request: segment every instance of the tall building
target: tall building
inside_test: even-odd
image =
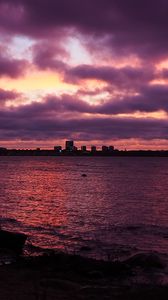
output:
[[[108,147],[103,145],[102,148],[102,152],[108,152],[109,148]]]
[[[76,146],[75,146],[73,146],[73,150],[74,152],[79,150],[78,149]]]
[[[96,146],[91,146],[91,152],[96,152],[97,151]]]
[[[110,152],[114,151],[114,146],[109,146],[109,150]]]
[[[73,151],[74,149],[74,141],[70,140],[72,141],[66,141],[65,143],[65,147],[66,151]]]
[[[86,152],[87,151],[87,147],[85,146],[81,146],[81,150],[82,152]]]

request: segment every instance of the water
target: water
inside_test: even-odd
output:
[[[35,246],[46,248],[57,249],[73,253],[78,253],[98,258],[110,259],[123,258],[140,251],[156,251],[160,253],[168,253],[168,187],[167,183],[168,173],[168,158],[132,157],[0,157],[0,208],[1,224],[3,228],[26,233],[29,237],[28,241]],[[81,177],[84,172],[88,177]]]

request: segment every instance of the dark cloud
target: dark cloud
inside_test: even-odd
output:
[[[0,77],[6,76],[9,77],[13,78],[17,78],[24,75],[27,67],[28,67],[28,63],[26,60],[22,59],[17,59],[10,57],[9,58],[6,54],[2,54],[2,50],[0,47]]]
[[[123,139],[134,138],[149,139],[167,139],[168,121],[149,118],[145,119],[119,117],[113,115],[120,113],[133,113],[137,111],[146,112],[151,112],[161,110],[168,111],[168,100],[167,102],[168,89],[163,86],[152,86],[150,87],[144,87],[142,95],[135,96],[128,98],[124,98],[121,100],[113,100],[96,105],[92,105],[81,99],[67,94],[57,97],[53,95],[48,95],[44,97],[42,102],[35,102],[17,107],[7,107],[0,112],[0,117],[1,139],[3,140],[5,136],[12,139],[17,138],[27,139],[66,138],[74,135],[81,139],[87,140]],[[0,90],[0,99],[12,99],[18,96],[17,92],[11,91],[6,91]],[[99,115],[107,115],[100,117]]]
[[[168,88],[162,85],[158,85],[154,86],[143,86],[140,91],[140,94],[131,96],[124,96],[120,99],[113,99],[106,101],[102,104],[97,106],[96,112],[102,114],[125,114],[129,113],[129,114],[137,112],[141,112],[150,113],[160,111],[164,111],[168,114]]]
[[[11,37],[26,36],[33,38],[32,57],[33,62],[39,69],[44,70],[50,69],[60,73],[69,82],[80,84],[82,80],[91,79],[102,81],[108,85],[104,90],[109,96],[102,99],[101,90],[98,84],[94,91],[88,91],[79,88],[78,92],[73,96],[65,94],[59,97],[48,95],[39,102],[35,102],[28,105],[22,105],[16,108],[4,108],[0,113],[0,120],[1,138],[43,139],[52,138],[66,138],[75,134],[81,139],[90,140],[112,138],[141,138],[145,139],[160,138],[167,139],[167,132],[168,124],[167,120],[127,118],[119,118],[116,114],[132,114],[136,112],[156,112],[162,110],[168,113],[168,87],[161,85],[151,85],[151,80],[163,78],[167,80],[168,74],[167,68],[159,72],[154,71],[153,63],[168,57],[168,20],[167,16],[168,8],[168,2],[164,0],[136,0],[91,0],[80,1],[76,0],[0,0],[0,32],[4,35]],[[97,64],[93,66],[84,64],[73,67],[67,65],[68,55],[62,46],[68,36],[80,38],[82,42],[93,55]],[[18,59],[11,57],[0,48],[0,77],[5,76],[16,78],[23,75],[28,65],[25,59]],[[100,62],[98,53],[102,56],[104,61],[120,62],[120,58],[140,57],[140,67],[135,67],[128,59],[128,66],[118,68],[104,65]],[[16,92],[0,90],[0,100],[3,102],[17,97]],[[93,97],[101,100],[94,105],[84,101],[85,97]],[[114,96],[116,89],[119,96]],[[108,56],[106,61],[105,52]]]
[[[55,115],[69,112],[72,114],[75,112],[85,113],[89,112],[93,112],[94,114],[94,110],[90,104],[83,100],[79,99],[76,97],[66,94],[63,95],[59,97],[58,97],[54,95],[48,95],[42,99],[44,101],[38,102],[34,102],[30,104],[21,106],[18,111],[16,111],[18,119],[21,116],[25,115],[25,117],[28,115],[39,117],[43,117],[43,116],[51,118],[54,118]]]
[[[11,90],[5,90],[0,88],[0,102],[4,102],[8,100],[12,100],[16,99],[20,96],[22,95],[14,90],[9,91]]]
[[[72,119],[77,113],[84,114],[90,114],[91,117],[95,118],[95,115],[99,114],[102,115],[107,115],[128,114],[134,113],[138,111],[147,113],[156,112],[161,110],[167,112],[168,112],[168,88],[164,86],[160,85],[155,86],[149,86],[151,87],[144,86],[141,90],[141,94],[137,95],[129,96],[124,96],[120,99],[113,98],[109,100],[103,101],[97,104],[92,104],[80,98],[81,94],[80,95],[79,90],[76,95],[63,94],[62,96],[56,96],[51,94],[46,96],[39,102],[34,102],[30,104],[20,106],[15,112],[18,119],[24,115],[26,117],[30,115],[32,117],[42,117],[53,119],[57,115],[69,115]],[[4,96],[2,97],[11,97],[11,99],[18,96],[17,92],[10,91],[5,93],[3,90]]]
[[[78,139],[90,140],[121,139],[137,138],[148,139],[158,138],[167,139],[168,120],[122,118],[117,117],[113,118],[100,118],[96,116],[91,118],[85,117],[82,114],[77,117],[72,116],[65,119],[64,116],[59,113],[51,117],[46,113],[41,114],[41,111],[33,115],[31,114],[31,110],[27,110],[27,106],[21,108],[17,108],[0,112],[0,119],[1,137],[2,141],[6,137],[13,139],[19,138],[22,139],[33,139],[66,138],[70,136],[78,136]]]
[[[129,113],[139,109],[131,102],[125,105],[126,109],[121,110],[124,104],[118,103],[118,107],[116,109],[117,103],[107,103],[100,105],[91,105],[79,99],[73,99],[73,96],[65,95],[58,97],[48,95],[42,102],[29,104],[11,108],[7,107],[0,111],[0,118],[1,140],[2,140],[6,137],[13,139],[17,138],[26,139],[52,139],[66,138],[75,136],[76,139],[83,140],[127,139],[131,138],[148,139],[167,139],[168,121],[164,119],[142,118],[133,118],[113,116],[108,116],[111,112],[115,113],[128,111],[129,106]],[[162,87],[156,87],[152,90],[146,89],[146,95],[157,98],[157,91],[160,95],[159,89]],[[166,100],[166,88],[165,91],[162,90],[163,95],[162,99],[165,104]],[[144,111],[148,111],[148,103],[144,103],[144,107],[140,108]],[[102,114],[106,114],[106,116],[99,116],[98,113]],[[156,105],[156,109],[160,108],[160,106]],[[89,116],[84,113],[90,113],[90,116]]]
[[[139,94],[131,96],[126,95],[119,98],[112,98],[108,100],[104,100],[97,104],[91,104],[81,99],[81,93],[78,91],[76,95],[71,95],[65,94],[57,98],[55,95],[49,95],[45,97],[41,103],[35,103],[27,107],[28,112],[31,108],[31,113],[33,114],[37,112],[44,113],[66,112],[70,112],[89,113],[94,117],[95,114],[100,114],[111,115],[141,112],[152,113],[150,112],[164,111],[168,113],[168,87],[161,85],[142,86]]]
[[[68,53],[59,45],[58,44],[56,45],[50,41],[43,41],[39,43],[38,43],[32,47],[33,59],[33,63],[39,68],[43,70],[47,69],[56,70],[54,71],[64,72],[66,68],[66,64],[62,61],[63,59],[68,57]]]
[[[167,68],[163,68],[163,69],[160,73],[160,78],[167,79],[168,77],[168,69]]]
[[[107,85],[108,86],[106,86],[102,88],[98,88],[98,87],[90,89],[85,87],[82,87],[77,90],[76,94],[77,98],[85,96],[87,96],[91,97],[101,95],[103,92],[103,94],[106,93],[111,93],[112,91],[112,87]]]
[[[104,81],[120,87],[134,87],[141,85],[145,82],[146,83],[151,80],[154,79],[154,72],[151,68],[147,69],[145,67],[143,68],[136,68],[128,67],[118,68],[106,66],[97,66],[97,67],[90,65],[79,65],[79,66],[69,69],[66,73],[65,79],[66,79],[73,82],[74,81],[78,81],[84,79],[92,79]]]
[[[10,32],[42,37],[48,35],[52,36],[54,31],[57,30],[57,34],[64,28],[68,29],[73,28],[80,32],[94,36],[95,45],[97,42],[97,37],[109,36],[108,41],[109,47],[116,50],[121,53],[136,53],[143,57],[152,58],[167,54],[168,46],[167,36],[168,32],[168,20],[167,16],[168,8],[168,3],[164,0],[159,0],[155,1],[151,0],[137,0],[136,2],[132,0],[122,1],[124,0],[87,0],[83,1],[73,0],[17,0],[13,2],[13,0],[1,0],[0,26],[2,30],[6,30]]]

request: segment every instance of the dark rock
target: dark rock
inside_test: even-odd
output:
[[[101,271],[93,270],[94,271],[91,271],[88,273],[88,277],[95,279],[103,278],[104,276],[102,272]]]
[[[48,278],[41,280],[40,285],[44,287],[49,287],[57,289],[69,290],[73,291],[71,290],[77,290],[81,288],[81,286],[77,283],[73,282],[69,280],[61,279],[46,279]]]
[[[136,267],[149,268],[164,268],[164,265],[160,258],[156,254],[152,253],[140,253],[131,257],[124,262],[128,264],[128,265],[132,267]]]
[[[92,249],[88,246],[82,246],[80,249],[80,251],[91,251]]]

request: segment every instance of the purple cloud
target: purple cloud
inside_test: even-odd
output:
[[[0,102],[4,102],[8,100],[12,100],[17,99],[20,95],[21,97],[21,94],[14,90],[8,90],[0,89]]]
[[[28,62],[26,60],[22,59],[17,59],[10,57],[5,56],[7,55],[2,55],[0,52],[0,78],[1,77],[5,76],[13,78],[17,78],[24,75],[25,71],[28,66]],[[1,48],[0,47],[0,51],[1,53],[2,52]]]
[[[113,85],[115,85],[121,87],[135,87],[154,79],[154,72],[151,68],[147,69],[143,68],[136,68],[128,67],[118,68],[106,66],[97,66],[97,67],[89,65],[79,65],[79,66],[69,69],[66,74],[65,79],[69,80],[70,81],[78,81],[84,79],[94,79],[104,81]]]
[[[91,118],[84,117],[81,113],[77,116],[71,115],[72,116],[65,119],[63,114],[55,113],[52,117],[48,115],[48,112],[41,114],[41,111],[36,111],[36,114],[30,114],[34,109],[34,103],[31,111],[31,105],[29,111],[26,106],[21,107],[10,110],[2,111],[0,113],[0,124],[1,140],[8,137],[12,140],[16,138],[25,139],[51,139],[66,138],[73,135],[78,136],[78,139],[88,140],[123,139],[135,138],[150,139],[156,138],[161,139],[167,139],[167,134],[168,122],[167,120],[123,118],[119,117],[109,118],[108,117],[100,118],[96,116]]]
[[[36,113],[36,110],[40,111],[41,113],[46,112],[52,113],[57,112],[71,112],[87,113],[92,114],[93,118],[95,114],[115,115],[118,114],[134,113],[138,111],[147,113],[160,111],[160,110],[164,111],[168,113],[168,87],[161,85],[157,85],[153,86],[142,86],[140,90],[138,95],[128,96],[122,96],[121,99],[116,98],[112,98],[96,105],[91,104],[85,101],[80,98],[81,95],[78,91],[77,94],[72,96],[67,94],[57,97],[54,95],[49,95],[45,97],[41,103],[35,103],[29,107],[27,107],[28,111],[31,107],[32,113]]]
[[[167,79],[168,74],[167,69],[156,71],[155,64],[167,58],[168,46],[168,20],[167,16],[168,4],[165,0],[156,1],[134,0],[91,0],[82,1],[76,0],[0,0],[0,32],[11,39],[16,36],[23,37],[31,37],[34,43],[32,50],[32,63],[41,70],[52,70],[61,74],[63,79],[72,83],[79,84],[78,92],[74,95],[65,94],[61,96],[49,95],[37,102],[15,108],[4,107],[0,114],[1,138],[44,139],[49,137],[66,138],[74,133],[81,139],[131,138],[167,138],[168,120],[120,118],[116,114],[132,114],[136,112],[156,112],[162,110],[168,113],[168,89],[166,85],[151,85],[151,81],[157,79]],[[69,66],[64,62],[69,59],[67,52],[62,46],[68,36],[80,39],[94,57],[95,65],[82,64],[77,66]],[[28,66],[28,62],[24,59],[17,59],[10,56],[0,48],[0,77],[7,76],[15,79],[23,75]],[[139,57],[140,67],[131,66],[131,59],[128,60],[128,66],[118,68],[107,65],[102,65],[102,61],[115,61],[119,62],[121,58],[127,59],[127,57]],[[94,91],[86,91],[86,86],[82,86],[84,80],[89,79],[102,81],[107,85],[103,90],[109,96],[102,98],[101,89],[98,85]],[[0,103],[17,98],[17,93],[13,91],[0,90]],[[85,101],[86,97],[96,99],[94,105]],[[101,101],[96,103],[97,99]]]
[[[113,99],[106,101],[102,104],[97,106],[96,112],[102,114],[125,114],[139,112],[144,112],[148,113],[160,111],[164,111],[168,114],[168,88],[162,85],[158,85],[154,86],[142,86],[140,90],[140,94],[133,96],[124,96],[120,99]]]
[[[51,41],[45,41],[38,43],[32,48],[33,56],[33,63],[39,68],[43,70],[48,69],[54,70],[57,71],[62,72],[66,69],[66,65],[62,60],[63,58],[67,58],[68,57],[68,53],[62,47],[58,45],[54,45]]]
[[[108,116],[111,112],[115,110],[112,103],[110,108],[110,103],[94,106],[78,99],[74,99],[70,96],[64,95],[61,97],[56,97],[49,95],[40,103],[33,103],[13,108],[7,107],[0,111],[0,124],[1,140],[8,137],[12,140],[16,138],[25,139],[63,139],[74,136],[81,140],[88,140],[123,139],[135,138],[144,139],[166,139],[167,135],[168,121],[164,119],[153,119],[155,118],[144,119],[113,116],[114,117]],[[146,90],[146,94],[151,96],[157,94],[157,90],[160,95],[159,87],[155,88],[152,90]],[[136,111],[134,105],[131,103],[130,112]],[[166,98],[166,89],[163,98],[164,102]],[[90,117],[85,115],[86,112],[91,114]],[[98,113],[102,114],[106,114],[106,116],[99,116]],[[118,111],[121,112],[122,105]],[[125,109],[128,109],[128,102]]]
[[[78,113],[83,114],[89,113],[92,118],[95,118],[97,114],[104,115],[113,115],[130,113],[141,112],[147,112],[145,113],[156,112],[162,110],[168,113],[168,97],[167,99],[168,92],[168,88],[161,85],[148,87],[144,85],[141,90],[141,94],[127,97],[127,96],[121,98],[120,100],[115,98],[110,100],[103,101],[103,102],[96,105],[91,104],[80,98],[78,93],[74,95],[63,94],[62,96],[48,95],[43,98],[41,102],[34,102],[30,104],[20,106],[16,111],[17,117],[18,118],[29,115],[32,117],[35,117],[53,119],[57,116],[62,116],[65,122],[65,115],[71,118],[75,117]],[[16,93],[10,95],[14,97],[18,94]]]
[[[5,30],[12,33],[30,35],[40,37],[48,35],[52,36],[55,31],[59,32],[66,28],[68,31],[71,27],[84,34],[90,34],[94,39],[96,47],[98,39],[105,36],[108,37],[105,46],[117,51],[118,54],[134,53],[145,58],[150,58],[167,55],[168,44],[167,40],[168,28],[168,22],[167,15],[168,3],[164,0],[156,1],[148,0],[148,3],[144,0],[133,1],[133,0],[122,1],[108,0],[87,0],[82,2],[77,0],[41,0],[39,4],[39,0],[17,0],[14,2],[11,0],[1,0],[0,3],[1,6],[0,23],[1,30]]]

